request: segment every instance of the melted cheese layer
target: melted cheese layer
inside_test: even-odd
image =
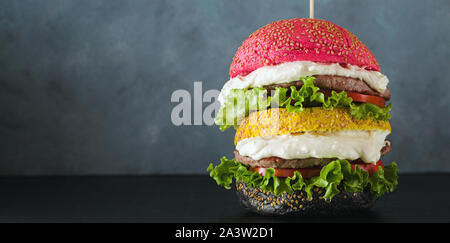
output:
[[[350,130],[321,133],[308,132],[298,135],[287,134],[278,136],[258,137],[245,139],[238,142],[236,148],[242,156],[248,156],[255,160],[257,160],[273,156],[285,159],[326,158],[334,158],[352,160],[360,159],[367,163],[375,163],[379,160],[381,155],[380,151],[384,145],[385,138],[391,132],[379,130],[372,131]]]
[[[366,70],[357,66],[351,65],[344,67],[336,63],[332,64],[323,64],[307,61],[295,61],[272,66],[265,66],[257,69],[246,76],[237,76],[225,83],[218,97],[219,102],[223,105],[226,97],[232,89],[242,89],[260,87],[267,85],[285,83],[299,80],[300,78],[315,75],[331,75],[357,78],[364,81],[368,86],[381,93],[385,91],[389,81],[387,77],[380,72]]]

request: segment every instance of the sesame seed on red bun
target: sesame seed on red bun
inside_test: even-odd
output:
[[[289,62],[300,61],[309,61],[321,63],[338,63],[344,66],[348,64],[360,67],[366,70],[380,72],[380,67],[375,57],[370,51],[357,37],[347,30],[331,22],[325,20],[301,18],[290,19],[274,22],[263,27],[252,34],[246,39],[238,50],[234,58],[230,68],[230,76],[233,78],[239,75],[245,76],[257,69],[264,66],[271,66]]]

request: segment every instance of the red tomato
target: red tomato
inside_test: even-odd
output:
[[[385,106],[385,102],[386,102],[384,98],[376,96],[362,94],[354,92],[350,92],[346,91],[348,97],[350,97],[356,102],[369,103],[374,104],[382,108],[386,107]],[[331,90],[320,90],[320,92],[324,93],[325,97],[329,97],[331,94]]]
[[[347,96],[352,98],[354,100],[352,101],[367,103],[371,103],[383,108],[385,107],[385,99],[381,97],[375,96],[367,95],[351,92],[347,92]]]
[[[296,169],[286,168],[274,168],[275,172],[275,176],[280,177],[291,177],[293,176],[295,171],[299,171],[302,175],[303,178],[309,178],[314,177],[320,175],[321,167],[313,167],[311,168]],[[351,164],[351,168],[353,171],[356,165],[361,169],[366,171],[370,174],[375,173],[378,171],[380,165],[384,171],[384,167],[380,159],[375,165],[370,163],[366,163],[360,162]],[[261,175],[264,176],[265,174],[266,168],[260,167],[254,167],[249,169],[251,170],[249,171],[257,172]]]
[[[376,173],[378,170],[380,165],[383,171],[384,169],[384,165],[383,165],[381,160],[379,160],[375,165],[370,163],[361,163],[351,164],[352,170],[354,170],[356,164],[360,169],[367,171],[371,174],[372,173]]]

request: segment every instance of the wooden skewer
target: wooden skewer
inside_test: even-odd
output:
[[[310,0],[310,18],[313,19],[314,19],[314,0]]]

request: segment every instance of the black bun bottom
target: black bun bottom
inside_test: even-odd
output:
[[[333,197],[331,201],[327,201],[322,198],[325,191],[321,188],[313,188],[313,197],[309,200],[305,191],[296,191],[291,195],[284,193],[277,197],[273,193],[265,191],[259,188],[248,187],[244,182],[236,182],[237,194],[242,205],[248,210],[262,215],[283,216],[287,216],[294,215],[298,216],[323,215],[339,215],[350,214],[359,211],[363,211],[372,207],[377,198],[374,194],[367,190],[363,192],[358,192],[354,193],[348,192],[342,192]]]

